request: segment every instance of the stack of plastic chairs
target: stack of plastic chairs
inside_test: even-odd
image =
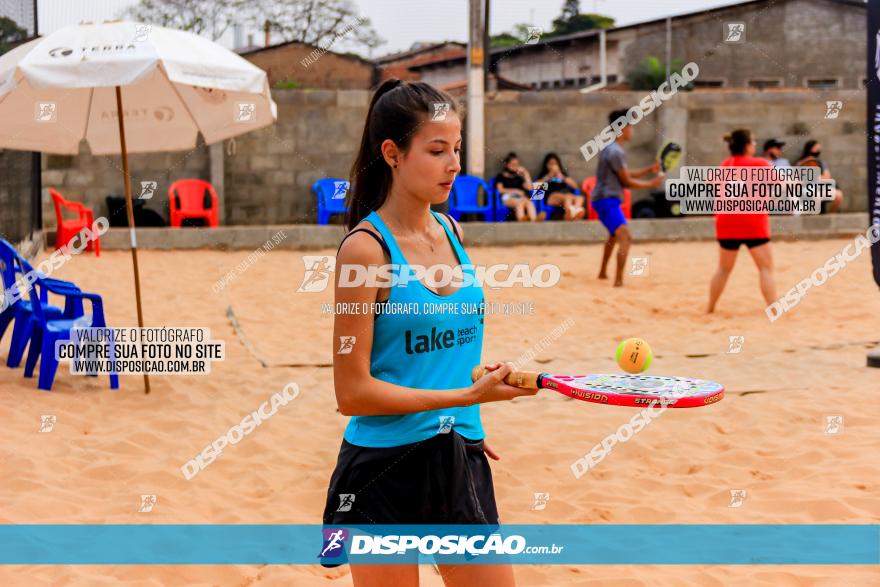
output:
[[[19,366],[25,350],[29,347],[25,370],[25,377],[32,377],[38,359],[40,363],[39,389],[51,390],[58,364],[55,358],[55,340],[70,340],[72,328],[97,327],[106,327],[101,297],[95,294],[83,292],[72,282],[49,278],[37,271],[16,250],[9,242],[0,238],[0,274],[2,278],[3,294],[0,313],[0,341],[10,324],[14,322],[12,339],[7,360],[7,367],[15,368]],[[65,298],[65,304],[63,309],[49,303],[48,296],[50,292]],[[92,303],[92,315],[84,314],[83,299]],[[110,374],[111,388],[118,389],[118,375]]]

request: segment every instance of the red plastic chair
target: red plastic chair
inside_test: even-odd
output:
[[[209,227],[214,228],[219,226],[218,197],[213,187],[209,182],[198,179],[183,179],[173,182],[169,188],[170,226],[180,228],[184,219],[204,219]],[[210,195],[210,207],[205,207],[205,193]]]
[[[80,203],[66,200],[56,189],[48,188],[54,204],[57,226],[55,245],[56,250],[69,244],[72,238],[85,228],[91,228],[94,222],[94,212]],[[87,244],[86,249],[90,250],[94,249],[96,256],[100,256],[100,239],[96,238]],[[63,219],[63,208],[77,214],[77,218],[67,220]]]
[[[588,220],[598,220],[598,215],[592,207],[591,193],[596,183],[596,176],[591,176],[584,179],[582,183],[581,190],[586,200],[590,202],[588,209]],[[623,201],[621,205],[621,209],[626,219],[631,219],[631,190],[625,188],[623,194]]]

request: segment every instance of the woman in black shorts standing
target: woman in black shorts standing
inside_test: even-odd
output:
[[[473,366],[481,364],[483,314],[448,310],[443,313],[413,313],[390,311],[392,307],[478,305],[485,300],[480,284],[447,283],[433,275],[404,285],[381,282],[349,287],[340,286],[341,267],[397,265],[404,272],[412,266],[450,265],[466,272],[474,271],[463,245],[461,227],[448,216],[436,214],[429,206],[445,202],[460,166],[461,123],[455,99],[425,83],[388,80],[379,87],[371,102],[357,159],[352,169],[347,223],[350,230],[337,254],[335,302],[369,308],[367,312],[334,315],[334,386],[340,412],[350,418],[328,489],[323,521],[329,527],[381,524],[499,524],[488,457],[498,459],[485,440],[478,404],[536,393],[506,385],[502,380],[511,365],[497,363],[485,366],[491,371],[473,384],[470,373]],[[511,565],[439,565],[446,585],[514,585]],[[410,564],[352,565],[355,586],[418,586],[417,560]],[[437,102],[449,105],[444,120],[431,120]],[[334,566],[333,560],[321,559],[324,566]]]

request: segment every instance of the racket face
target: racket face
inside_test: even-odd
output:
[[[681,146],[673,142],[665,144],[661,151],[659,157],[661,168],[664,172],[674,168],[679,164],[682,154],[682,150]]]
[[[723,385],[711,381],[687,378],[641,375],[611,374],[592,374],[590,375],[544,375],[541,387],[555,390],[572,398],[590,402],[622,406],[647,407],[657,402],[664,402],[672,408],[700,407],[713,404],[721,400],[724,394]]]

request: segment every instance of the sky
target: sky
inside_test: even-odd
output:
[[[374,29],[387,42],[375,50],[372,57],[407,49],[416,41],[456,40],[467,42],[468,0],[354,0],[362,15],[371,18]],[[595,12],[615,18],[617,26],[725,5],[737,4],[740,0],[581,0],[581,12]],[[47,33],[82,20],[98,21],[115,18],[135,0],[38,0],[41,33]],[[494,34],[512,30],[517,23],[525,23],[550,29],[552,20],[561,13],[563,0],[492,0],[490,12],[490,33]],[[232,47],[232,35],[228,34],[220,43]],[[254,36],[259,43],[263,35],[258,34]]]

